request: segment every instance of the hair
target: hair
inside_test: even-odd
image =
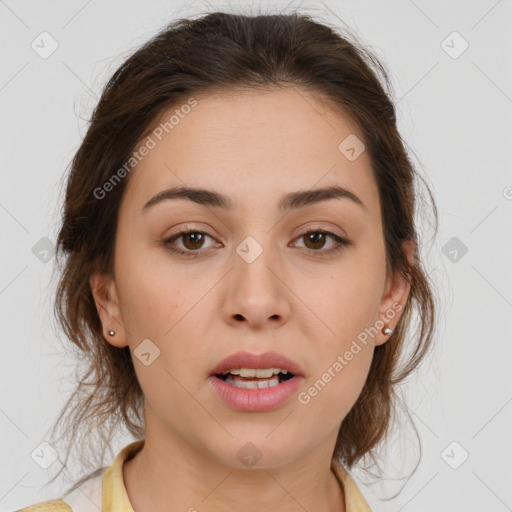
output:
[[[413,241],[418,250],[418,236],[414,218],[418,204],[416,186],[421,178],[408,157],[406,146],[398,131],[388,72],[371,51],[349,36],[302,13],[250,15],[213,12],[194,19],[182,18],[172,22],[133,53],[114,73],[106,85],[92,114],[86,134],[70,165],[61,225],[56,244],[59,278],[53,312],[78,356],[86,365],[75,389],[61,411],[53,430],[63,422],[69,441],[65,462],[55,479],[66,466],[72,446],[79,432],[86,439],[93,433],[101,438],[102,446],[94,451],[103,457],[117,427],[121,425],[136,439],[144,438],[143,393],[136,376],[129,347],[117,348],[104,340],[102,326],[89,283],[90,275],[96,270],[113,276],[113,258],[119,206],[129,175],[112,187],[107,200],[99,200],[94,193],[131,159],[134,148],[167,110],[195,96],[221,91],[292,87],[313,92],[332,106],[354,119],[361,131],[379,192],[388,272],[400,271],[410,284],[410,293],[402,315],[389,339],[375,349],[368,377],[360,395],[340,426],[334,453],[349,470],[360,460],[367,457],[378,465],[375,449],[386,438],[392,426],[397,402],[397,385],[416,369],[432,345],[436,311],[433,289],[416,250],[414,263],[408,261],[402,248],[403,241]],[[418,315],[419,326],[410,334],[414,311]],[[431,200],[437,228],[437,210],[430,190],[425,183]]]

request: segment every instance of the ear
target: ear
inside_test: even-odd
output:
[[[405,308],[410,292],[410,284],[398,269],[393,275],[388,276],[379,311],[379,318],[384,322],[384,326],[390,328],[394,331]],[[414,241],[410,240],[402,243],[402,248],[410,266],[414,266],[415,256],[415,245]],[[387,335],[383,333],[381,328],[375,337],[374,342],[375,346],[384,344],[392,334]]]
[[[119,305],[117,289],[114,279],[109,275],[98,272],[94,272],[90,277],[89,282],[99,316],[103,327],[103,334],[108,343],[120,348],[128,345],[126,334]],[[115,331],[115,336],[109,335],[109,331]]]

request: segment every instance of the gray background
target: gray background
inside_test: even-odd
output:
[[[374,511],[471,511],[512,509],[512,440],[511,332],[512,308],[512,175],[510,162],[512,97],[511,42],[512,1],[453,1],[398,0],[386,2],[372,1],[302,2],[302,10],[341,26],[341,19],[385,62],[393,77],[400,129],[436,197],[440,215],[440,234],[433,243],[426,228],[425,266],[438,287],[442,310],[436,336],[437,351],[402,389],[422,443],[422,459],[412,478],[395,479],[413,470],[418,448],[412,430],[406,424],[390,439],[385,468],[391,478],[372,486],[359,468],[352,472]],[[51,252],[44,252],[55,241],[62,198],[62,177],[85,132],[87,119],[106,80],[127,55],[174,17],[216,10],[237,10],[237,4],[158,1],[26,1],[0,0],[1,73],[0,77],[1,155],[0,223],[3,243],[0,277],[1,338],[2,342],[0,415],[1,441],[0,510],[11,510],[60,495],[70,481],[64,477],[51,488],[41,489],[58,464],[42,470],[30,456],[39,446],[73,386],[74,360],[61,349],[65,342],[52,321],[51,309],[54,281]],[[44,30],[59,44],[56,52],[44,59],[30,45],[38,43]],[[254,3],[255,7],[283,8],[287,2]],[[114,454],[131,439],[120,436],[112,448]],[[400,495],[392,501],[380,501],[402,489]]]

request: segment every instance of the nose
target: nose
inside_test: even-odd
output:
[[[233,325],[245,323],[255,329],[263,328],[267,325],[273,328],[277,328],[288,321],[290,313],[289,297],[291,292],[286,284],[286,279],[277,257],[269,250],[262,248],[254,259],[256,247],[249,242],[240,244],[233,259],[234,266],[225,283],[225,290],[222,314],[225,321]]]

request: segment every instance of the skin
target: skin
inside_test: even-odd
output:
[[[124,466],[125,485],[135,511],[220,510],[345,511],[343,492],[329,467],[339,426],[358,398],[368,374],[374,349],[390,337],[379,332],[306,406],[293,397],[277,410],[255,413],[235,411],[217,398],[207,380],[212,368],[226,356],[243,349],[257,354],[275,350],[301,364],[307,379],[298,391],[307,390],[349,347],[358,334],[384,316],[395,303],[405,307],[410,287],[400,273],[387,277],[379,195],[367,152],[350,162],[337,148],[350,133],[364,139],[357,125],[350,118],[328,108],[318,95],[291,88],[197,96],[198,104],[131,172],[119,211],[113,277],[96,272],[89,279],[107,341],[118,347],[129,346],[145,399],[146,447]],[[199,205],[185,199],[167,200],[141,213],[142,206],[156,194],[170,186],[197,186],[227,195],[236,203],[233,212]],[[364,208],[347,199],[332,199],[283,214],[276,206],[285,193],[332,185],[347,187],[363,201]],[[196,258],[172,254],[160,242],[185,227],[208,234],[202,244],[183,236],[174,242],[182,250],[199,248],[201,255]],[[352,244],[324,257],[320,256],[336,244],[331,238],[315,245],[302,235],[321,227],[349,240]],[[160,349],[160,357],[145,367],[132,352],[147,337]],[[249,235],[261,245],[263,253],[250,265],[234,250]],[[236,454],[249,441],[263,454],[257,464],[248,470]],[[399,312],[387,324],[393,329],[399,320]],[[412,244],[403,247],[412,262]],[[175,107],[161,117],[169,119]]]

